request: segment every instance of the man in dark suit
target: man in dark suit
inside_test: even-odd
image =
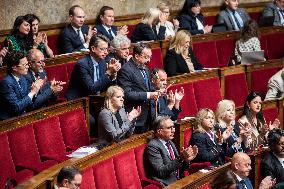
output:
[[[15,116],[19,116],[28,111],[28,109],[32,107],[33,101],[44,83],[44,79],[39,79],[31,84],[30,86],[24,76],[27,74],[29,68],[28,63],[26,56],[22,53],[18,52],[10,52],[7,56],[7,74],[0,84],[0,120],[8,119]]]
[[[57,96],[58,93],[63,90],[63,85],[67,83],[60,81],[56,81],[53,79],[50,83],[47,79],[47,74],[45,70],[44,69],[45,64],[44,60],[44,56],[40,50],[36,49],[31,49],[27,57],[29,64],[29,68],[28,73],[24,76],[28,82],[30,87],[36,80],[41,79],[45,80],[43,87],[41,88],[36,96],[36,98],[33,103],[32,109],[37,109],[42,107],[47,106],[49,100],[56,100]]]
[[[97,33],[106,36],[111,42],[117,34],[126,35],[127,35],[128,31],[128,29],[126,25],[119,28],[113,25],[114,21],[114,9],[111,7],[107,6],[103,6],[100,10],[96,20],[97,22],[95,28],[97,29]]]
[[[64,166],[59,172],[57,176],[57,185],[52,188],[57,189],[72,189],[79,188],[82,182],[82,175],[79,169],[73,166]]]
[[[85,18],[85,14],[82,8],[78,5],[73,5],[69,10],[69,12],[70,24],[64,28],[60,35],[59,42],[60,52],[63,53],[70,53],[84,49],[88,49],[90,40],[92,36],[96,34],[96,30],[91,30],[88,26],[84,24]]]
[[[274,16],[274,20],[273,25],[278,26],[283,26],[284,24],[284,0],[274,0],[274,2],[269,3],[264,7],[262,15],[264,17],[269,17]]]
[[[107,63],[105,59],[108,53],[109,41],[105,36],[101,35],[91,37],[90,44],[89,51],[90,49],[90,54],[84,57],[77,62],[74,67],[71,77],[68,89],[65,95],[68,100],[71,100],[76,98],[85,97],[89,95],[93,95],[98,94],[105,91],[108,87],[116,82],[116,77],[117,73],[121,66],[118,60],[112,59]]]
[[[191,146],[186,149],[182,149],[180,156],[173,142],[171,141],[174,137],[175,129],[173,121],[167,116],[158,116],[155,120],[153,124],[154,127],[155,137],[149,141],[144,153],[144,162],[146,173],[148,177],[157,181],[164,185],[168,185],[174,182],[178,179],[182,177],[183,170],[189,168],[189,162],[195,158],[198,152],[197,146],[191,147]]]
[[[217,22],[221,24],[221,23],[226,25],[227,26],[227,30],[232,31],[230,30],[235,30],[239,31],[250,18],[250,17],[246,11],[246,10],[242,8],[238,8],[239,0],[224,0],[224,1],[226,5],[226,9],[221,11],[218,16]]]
[[[271,176],[271,177],[276,179],[276,186],[273,187],[276,188],[282,188],[278,185],[282,185],[283,189],[284,183],[284,131],[281,129],[274,129],[269,132],[269,133],[267,138],[270,149],[270,151],[266,153],[263,157],[261,161],[261,174],[263,178],[267,176]]]
[[[130,112],[134,107],[141,106],[142,110],[141,115],[137,118],[135,132],[138,133],[142,133],[147,131],[152,121],[151,114],[151,105],[150,101],[158,99],[159,92],[154,90],[150,80],[150,74],[148,69],[146,65],[150,61],[152,54],[150,46],[148,44],[140,43],[134,47],[133,51],[133,55],[132,59],[124,65],[118,74],[118,84],[124,89],[125,95],[125,108],[127,112]]]
[[[167,92],[167,88],[169,87],[167,84],[167,76],[166,72],[162,69],[154,69],[152,72],[152,82],[155,89],[160,91],[160,95],[159,97],[156,101],[152,101],[152,106],[151,110],[153,111],[154,110],[155,111],[151,113],[153,118],[159,115],[165,115],[170,116],[173,121],[177,120],[179,112],[180,113],[181,112],[180,103],[184,95],[184,90],[182,87],[179,91],[175,90],[174,92],[172,91]]]

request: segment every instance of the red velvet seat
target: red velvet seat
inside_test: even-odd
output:
[[[257,22],[258,22],[261,16],[261,12],[250,12],[249,15],[251,18],[253,20]]]
[[[217,104],[221,99],[222,101],[220,86],[218,77],[214,77],[209,79],[199,80],[193,83],[195,97],[198,110],[202,109],[203,108],[209,108],[213,110],[214,111],[216,110]]]
[[[149,69],[151,70],[155,68],[159,68],[163,69],[164,68],[163,63],[163,58],[161,48],[152,48],[152,56],[151,60],[148,64]]]
[[[54,116],[38,122],[34,123],[34,127],[35,135],[37,143],[40,156],[44,159],[49,159],[54,160],[58,162],[61,162],[67,159],[68,159],[67,156],[66,149],[61,132],[60,124],[58,116]]]
[[[80,147],[85,146],[90,144],[90,140],[87,128],[84,111],[83,108],[80,108],[75,110],[61,114],[59,116],[61,130],[65,145],[68,151],[69,150],[74,150]]]
[[[128,29],[129,33],[127,35],[128,38],[131,39],[133,32],[135,29],[136,25],[128,25]]]
[[[16,129],[8,133],[8,135],[12,157],[17,171],[19,171],[23,169],[28,169],[33,171],[36,173],[38,173],[56,164],[57,164],[57,162],[52,160],[49,160],[42,162],[39,155],[35,138],[33,127],[32,125],[28,125]]]
[[[268,56],[269,59],[278,59],[283,57],[284,55],[284,33],[275,33],[267,36],[267,40]]]
[[[211,189],[211,187],[209,183],[207,183],[203,185],[198,187],[197,189]]]
[[[194,93],[193,84],[191,83],[186,83],[182,84],[177,84],[170,87],[169,90],[173,90],[174,91],[176,89],[180,90],[181,87],[183,87],[185,92],[185,96],[183,98],[180,103],[180,106],[182,110],[183,111],[179,113],[178,119],[181,119],[188,116],[195,116],[197,112],[197,107],[195,98]]]
[[[243,106],[244,103],[248,94],[248,88],[246,80],[246,76],[245,73],[241,73],[237,74],[229,75],[225,76],[225,90],[224,99],[229,99],[234,101],[237,108]]]
[[[58,55],[59,53],[58,45],[59,35],[48,35],[48,36],[47,38],[49,47],[51,48],[54,54],[54,55]]]
[[[82,173],[82,182],[80,186],[80,189],[96,189],[96,188],[94,180],[93,169],[92,167],[89,167],[85,169],[84,170]]]
[[[272,124],[273,122],[277,117],[278,119],[278,108],[276,107],[270,107],[272,108],[263,109],[263,114],[268,125],[270,121]]]
[[[227,66],[231,56],[234,52],[235,46],[235,41],[232,37],[231,39],[227,39],[221,40],[216,41],[216,46],[218,58],[219,65],[220,67],[224,67]]]
[[[193,52],[195,55],[198,61],[206,68],[212,68],[219,67],[216,45],[215,41],[211,41],[207,42],[202,42],[194,43],[193,46]]]
[[[217,24],[217,16],[208,16],[204,17],[205,26],[206,25],[212,25]]]
[[[267,35],[261,35],[260,37],[260,41],[261,49],[264,50],[264,54],[267,58],[268,56],[267,41]]]
[[[18,184],[32,177],[33,176],[33,172],[29,170],[25,170],[27,169],[17,172],[16,172],[14,163],[13,162],[9,146],[8,137],[6,133],[2,133],[1,135],[0,133],[0,163],[0,188],[4,188],[4,186],[8,178],[15,180],[16,184]]]
[[[193,129],[191,128],[186,128],[184,131],[184,148],[185,148],[189,147],[189,143],[192,135]]]

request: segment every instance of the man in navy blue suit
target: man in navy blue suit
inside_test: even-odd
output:
[[[125,35],[128,33],[128,29],[126,25],[119,27],[119,28],[113,25],[114,21],[114,9],[111,7],[107,6],[103,6],[100,10],[98,15],[96,21],[97,22],[95,28],[97,29],[97,33],[106,36],[110,41],[118,34]]]
[[[33,82],[30,86],[24,76],[27,74],[29,68],[28,63],[26,56],[22,53],[18,52],[10,52],[7,56],[7,74],[0,84],[0,120],[8,119],[15,116],[19,116],[28,111],[32,107],[33,101],[44,83],[44,79],[39,79]]]
[[[88,26],[84,24],[85,18],[85,13],[83,9],[78,5],[73,5],[69,10],[69,12],[70,24],[67,25],[61,33],[60,35],[59,42],[60,52],[63,53],[70,53],[84,49],[88,49],[90,40],[92,36],[96,34],[96,30],[91,30]]]

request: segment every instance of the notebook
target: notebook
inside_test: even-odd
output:
[[[246,51],[242,52],[241,64],[249,64],[261,61],[264,61],[264,51],[262,50],[260,51]]]

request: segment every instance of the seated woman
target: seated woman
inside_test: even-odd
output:
[[[249,145],[247,138],[248,138],[250,134],[249,129],[243,127],[239,127],[239,126],[235,120],[235,105],[233,101],[224,99],[226,100],[219,101],[216,112],[216,118],[217,122],[215,126],[215,128],[216,128],[220,129],[222,134],[223,140],[224,149],[226,149],[226,156],[231,157],[237,152],[246,152],[247,148]]]
[[[204,26],[204,18],[202,14],[201,13],[201,1],[199,0],[186,0],[182,9],[178,17],[179,22],[180,24],[180,28],[188,30],[192,35],[201,34],[206,34],[211,32],[212,28],[212,26],[207,26],[209,25]]]
[[[259,41],[260,34],[257,23],[255,21],[251,20],[250,20],[248,21],[247,21],[242,29],[241,28],[239,39],[236,41],[235,46],[235,56],[237,57],[237,61],[239,65],[241,62],[241,53],[245,51],[259,51],[261,50],[260,39]]]
[[[168,75],[169,76],[173,76],[182,74],[187,73],[194,72],[197,70],[202,70],[203,67],[198,61],[193,53],[191,46],[191,36],[189,32],[185,30],[180,30],[172,40],[168,51],[165,58],[165,70]]]
[[[42,52],[45,58],[54,57],[53,52],[49,46],[48,45],[47,37],[46,33],[42,32],[39,32],[39,24],[40,20],[36,15],[32,14],[28,14],[24,16],[26,17],[28,23],[30,24],[30,29],[29,36],[31,39],[29,40],[33,41],[33,48],[36,48]]]
[[[268,125],[267,124],[263,115],[262,110],[262,99],[260,94],[256,92],[252,91],[247,97],[243,110],[243,114],[241,118],[238,121],[242,127],[243,126],[247,125],[250,127],[251,131],[251,138],[249,139],[250,147],[251,150],[255,150],[258,146],[266,143],[266,136],[268,133],[268,131],[279,127],[280,123],[278,119],[275,119],[273,123]]]
[[[161,40],[165,40],[165,33],[166,29],[165,24],[167,19],[166,18],[166,14],[161,12],[159,9],[155,8],[150,8],[145,14],[142,19],[142,22],[137,25],[134,30],[132,35],[131,40],[134,43],[142,41]],[[156,25],[160,24],[159,30],[158,31]]]
[[[141,111],[141,107],[138,107],[127,114],[123,108],[124,102],[124,92],[122,88],[118,86],[110,86],[106,92],[105,101],[105,106],[101,111],[98,117],[98,131],[99,143],[103,146],[109,145],[114,142],[118,142],[129,137],[133,133],[135,126],[135,122],[136,118],[140,115]]]
[[[193,160],[196,162],[210,162],[214,165],[216,166],[224,164],[225,155],[224,153],[225,151],[222,146],[223,141],[222,136],[220,132],[215,133],[214,129],[215,121],[215,117],[213,111],[209,109],[202,109],[197,113],[196,120],[196,125],[194,125],[193,132],[190,142],[190,145],[196,145],[198,148],[198,153],[195,159]]]
[[[172,38],[176,33],[179,27],[179,21],[177,19],[173,19],[173,22],[168,21],[169,20],[170,12],[169,6],[165,3],[159,3],[157,7],[161,12],[165,14],[167,22],[166,20],[164,27],[165,26],[166,28],[165,34],[165,38],[168,39]],[[159,29],[160,25],[160,24],[158,24],[157,26]]]

